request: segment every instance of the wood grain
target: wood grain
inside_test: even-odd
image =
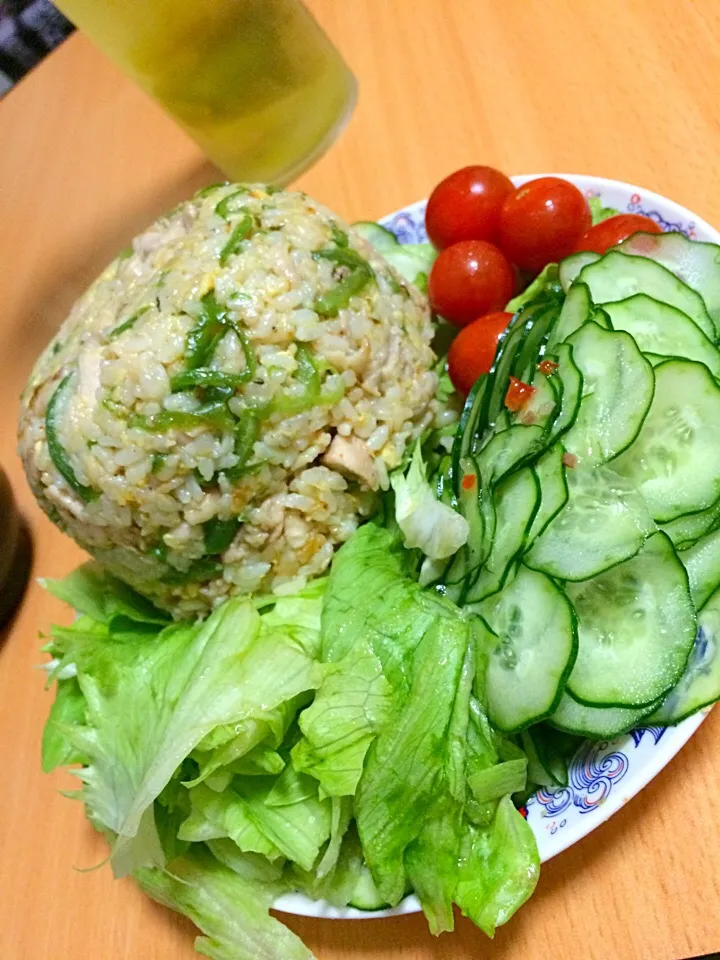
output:
[[[716,103],[720,83],[720,6],[713,0],[504,0],[313,0],[312,5],[360,78],[360,106],[340,143],[301,180],[304,188],[349,218],[372,218],[422,196],[449,170],[471,161],[492,163],[510,172],[573,171],[621,178],[662,192],[720,224],[720,114]],[[35,575],[61,575],[81,560],[81,554],[34,507],[14,453],[17,398],[32,362],[82,288],[134,233],[214,174],[199,152],[155,107],[79,36],[68,42],[0,104],[0,355],[3,359],[0,452],[35,535]],[[715,712],[683,751],[645,791],[598,831],[545,867],[537,895],[492,944],[462,919],[455,935],[432,940],[419,916],[358,924],[289,919],[321,960],[471,960],[539,960],[551,955],[558,960],[670,960],[720,949],[720,838],[715,815],[717,772],[720,762],[720,711]],[[3,960],[136,960],[192,958],[192,926],[146,901],[128,882],[114,882],[106,868],[89,875],[73,870],[99,864],[106,852],[84,822],[81,809],[57,793],[69,780],[39,773],[39,739],[50,699],[36,670],[39,631],[68,614],[34,585],[0,644],[0,923]]]

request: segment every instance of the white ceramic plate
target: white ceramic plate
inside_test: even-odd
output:
[[[673,728],[650,727],[639,729],[611,741],[584,742],[570,765],[568,787],[554,791],[539,791],[527,804],[527,818],[536,837],[542,861],[547,861],[594,830],[646,786],[675,755],[699,727],[709,710],[704,710]],[[625,212],[639,213],[654,219],[664,231],[680,231],[693,239],[720,243],[720,232],[683,207],[655,193],[621,182],[596,177],[570,174],[556,174],[576,184],[588,197],[599,196],[603,204]],[[340,919],[369,919],[419,912],[421,906],[414,896],[407,897],[394,909],[371,912],[335,907],[323,901],[314,901],[300,894],[286,894],[276,902],[275,908],[284,912],[306,916]],[[424,223],[425,201],[420,201],[384,218],[381,222],[406,243],[425,242],[427,238]],[[531,174],[511,178],[516,185],[545,174]]]

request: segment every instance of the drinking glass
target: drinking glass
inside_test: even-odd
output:
[[[300,0],[55,0],[64,13],[146,91],[164,107],[232,180],[287,183],[313,162],[331,145],[351,113],[356,97],[356,80],[320,26]]]

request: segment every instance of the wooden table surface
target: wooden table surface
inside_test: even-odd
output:
[[[509,172],[574,171],[623,179],[659,191],[720,225],[720,7],[715,0],[356,0],[314,0],[311,4],[348,59],[360,82],[360,104],[341,142],[301,180],[304,188],[350,219],[372,218],[422,196],[446,173],[468,162],[491,163]],[[34,360],[80,291],[133,234],[215,174],[192,144],[83,39],[74,37],[0,103],[0,391],[0,453],[35,535],[35,575],[62,575],[81,560],[81,552],[51,526],[33,504],[14,451],[17,396]],[[720,830],[717,824],[717,772],[720,767],[720,710],[716,710],[678,757],[634,800],[603,827],[545,867],[536,896],[492,943],[461,918],[455,935],[432,939],[421,916],[360,923],[289,919],[321,960],[554,959],[673,960],[720,949]],[[40,774],[39,741],[50,700],[38,671],[38,633],[68,614],[33,584],[0,647],[0,950],[3,960],[179,960],[193,957],[191,926],[145,900],[128,881],[114,882],[107,867],[90,874],[77,871],[103,861],[106,851],[85,823],[81,808],[57,793],[69,780]]]

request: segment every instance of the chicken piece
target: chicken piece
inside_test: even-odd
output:
[[[354,479],[359,479],[370,489],[374,491],[379,488],[379,479],[374,459],[365,442],[357,436],[343,437],[336,434],[322,460],[324,465]]]

